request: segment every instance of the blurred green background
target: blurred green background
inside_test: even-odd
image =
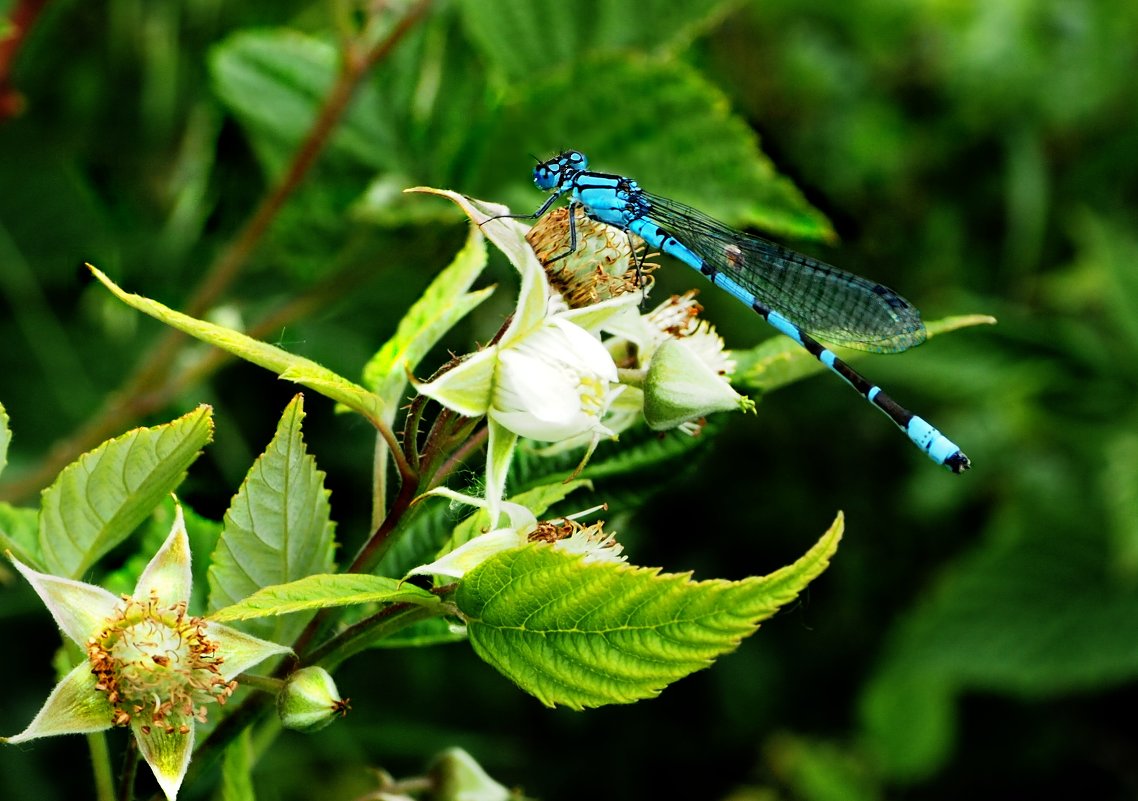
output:
[[[665,797],[795,799],[1055,797],[1065,788],[1098,800],[1138,797],[1138,691],[1138,119],[1138,5],[1131,0],[756,0],[752,2],[477,0],[411,3],[8,0],[0,3],[0,36],[19,44],[0,55],[0,395],[15,433],[0,497],[31,505],[58,455],[209,401],[217,410],[218,434],[180,493],[199,513],[219,517],[294,389],[259,369],[217,360],[185,342],[139,379],[137,373],[163,332],[92,284],[82,262],[96,263],[124,288],[247,330],[353,377],[463,240],[466,226],[443,201],[399,192],[418,184],[446,187],[530,211],[543,199],[528,182],[532,158],[576,146],[606,169],[897,288],[931,319],[973,311],[998,316],[1000,325],[950,334],[902,356],[867,358],[858,366],[963,446],[975,467],[959,478],[937,469],[830,375],[764,397],[757,414],[709,430],[697,464],[639,510],[611,512],[635,562],[727,579],[771,571],[800,555],[842,508],[848,532],[836,560],[805,598],[713,667],[638,705],[579,713],[541,708],[459,645],[427,651],[372,651],[351,661],[337,678],[355,713],[317,736],[284,735],[259,763],[255,780],[261,799],[356,798],[370,786],[366,765],[412,775],[442,746],[463,745],[501,781],[544,799]],[[0,731],[22,729],[50,689],[56,635],[38,601],[5,571],[0,613],[6,637]],[[327,476],[339,535],[349,554],[368,531],[371,434],[315,397],[309,402],[305,438]],[[84,798],[88,785],[82,737],[0,749],[0,798]],[[334,85],[347,38],[359,53],[391,36],[393,42],[361,76],[352,102],[297,184],[288,171]],[[770,335],[755,316],[672,263],[658,293],[700,286],[708,314],[733,348],[746,349]],[[460,353],[491,335],[510,308],[513,276],[501,262],[490,271],[503,288],[445,344]],[[32,21],[24,40],[4,19]]]

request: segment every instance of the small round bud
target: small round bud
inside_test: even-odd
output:
[[[715,372],[682,340],[667,340],[660,345],[651,361],[643,387],[644,397],[644,416],[652,430],[666,430],[719,411],[739,410],[748,411],[754,408],[753,402],[735,391],[724,377]]]
[[[324,668],[312,666],[297,670],[287,680],[284,688],[277,696],[278,714],[284,727],[308,733],[318,731],[331,723],[335,718],[345,716],[350,707],[349,699],[341,699],[331,675]]]

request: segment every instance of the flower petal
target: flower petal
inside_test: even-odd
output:
[[[228,680],[234,678],[249,668],[271,657],[291,652],[290,648],[246,634],[226,625],[206,620],[206,637],[216,643],[218,647],[217,653],[222,659],[220,670],[222,677]]]
[[[142,756],[151,768],[157,781],[169,801],[174,801],[185,775],[191,756],[195,738],[195,730],[192,722],[186,735],[178,732],[168,733],[159,726],[151,726],[148,734],[141,729],[141,723],[131,723]]]
[[[432,563],[414,568],[407,575],[417,575],[426,574],[447,576],[458,579],[490,557],[503,551],[522,546],[526,543],[526,536],[515,529],[503,528],[480,535]]]
[[[190,548],[181,505],[175,503],[175,518],[168,538],[147,565],[139,578],[134,595],[136,599],[143,600],[149,598],[153,592],[162,602],[170,604],[189,600],[192,585]]]
[[[547,275],[531,249],[527,258],[514,263],[521,273],[521,284],[516,308],[513,316],[499,341],[503,347],[507,347],[517,340],[526,337],[546,319],[550,300],[550,293]]]
[[[111,728],[114,711],[104,694],[95,688],[96,678],[92,673],[90,664],[85,660],[74,668],[57,684],[40,710],[24,731],[10,738],[1,738],[8,743],[14,744],[42,737],[65,734],[77,734],[101,731]]]
[[[498,356],[498,347],[489,347],[470,355],[457,365],[432,381],[413,384],[420,393],[437,401],[446,407],[467,417],[478,417],[486,414],[491,402],[494,372]]]
[[[602,330],[619,333],[628,327],[635,327],[640,316],[637,308],[643,298],[643,292],[631,292],[591,305],[558,313],[558,318],[570,322],[592,333],[596,333]]]
[[[121,600],[103,588],[70,579],[40,573],[12,558],[13,564],[32,586],[43,601],[62,631],[73,641],[81,646],[85,646],[88,639],[102,629],[105,623],[114,613]]]

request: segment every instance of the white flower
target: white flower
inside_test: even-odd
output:
[[[522,275],[518,301],[511,321],[495,343],[469,356],[430,382],[415,384],[419,392],[466,417],[488,416],[488,440],[486,491],[492,527],[497,525],[500,500],[504,495],[506,473],[519,435],[548,442],[588,437],[590,449],[612,432],[601,422],[608,408],[621,391],[615,364],[596,334],[609,320],[640,302],[640,293],[629,293],[582,309],[570,309],[549,287],[546,274],[525,237],[527,228],[515,220],[498,218],[508,209],[480,204],[454,193],[426,189],[449,198],[461,206],[486,236],[504,252]]]
[[[15,566],[39,594],[65,635],[86,650],[88,659],[71,670],[54,689],[37,715],[24,731],[3,741],[16,744],[44,736],[101,731],[115,726],[130,726],[143,755],[167,797],[174,800],[183,780],[193,747],[196,723],[205,721],[207,703],[223,704],[237,687],[236,676],[259,662],[290,649],[242,633],[232,628],[186,614],[191,587],[190,550],[182,512],[178,506],[170,535],[142,573],[132,596],[117,597],[101,587],[40,573],[13,559]]]
[[[539,522],[530,510],[516,503],[504,502],[500,506],[510,522],[507,526],[489,531],[461,544],[432,563],[413,568],[407,575],[440,575],[460,580],[465,574],[496,554],[521,547],[533,542],[544,542],[559,550],[584,556],[585,561],[624,561],[623,548],[615,541],[615,535],[603,531],[603,521],[585,527],[575,519],[592,513],[604,507],[596,507],[567,517]],[[431,493],[481,508],[489,508],[489,502],[439,487]]]
[[[612,358],[601,342],[583,329],[562,317],[550,316],[527,336],[500,350],[494,378],[494,387],[489,416],[510,431],[535,440],[555,442],[585,434],[611,434],[602,424],[602,417],[621,388],[618,382],[617,370]]]

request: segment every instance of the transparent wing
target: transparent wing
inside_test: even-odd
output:
[[[720,273],[724,273],[751,292],[762,304],[784,316],[806,333],[823,340],[853,348],[879,352],[897,352],[922,344],[927,334],[918,310],[893,290],[757,236],[740,232],[694,209],[667,198],[642,193],[649,206],[648,216]]]

